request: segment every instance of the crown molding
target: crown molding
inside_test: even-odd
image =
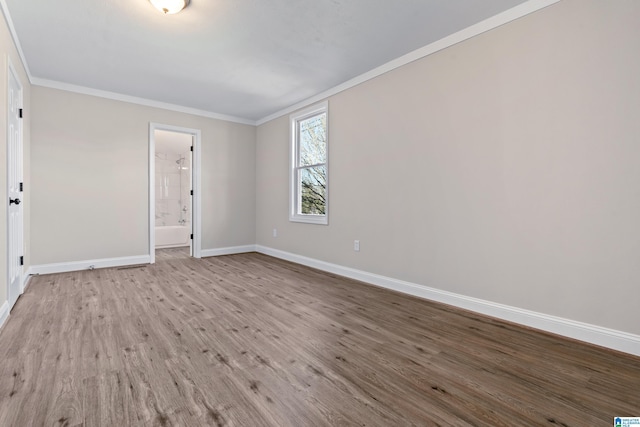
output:
[[[330,89],[256,121],[256,125],[261,125],[279,117],[293,113],[297,110],[330,97],[393,70],[430,55],[491,30],[554,4],[562,0],[530,0],[521,4],[439,40],[402,56]]]
[[[0,7],[6,23],[21,61],[30,83],[33,85],[68,91],[93,96],[125,102],[179,112],[193,115],[255,126],[256,121],[240,117],[221,114],[209,111],[173,104],[112,92],[51,80],[35,77],[31,73],[23,51],[5,0],[0,0]]]
[[[20,43],[11,17],[9,13],[7,5],[5,0],[0,0],[0,7],[13,41],[16,49],[21,61],[23,67],[28,78],[30,83],[33,83],[33,79],[31,74],[23,51]]]
[[[279,117],[293,113],[297,110],[330,97],[386,73],[486,32],[559,2],[560,0],[530,0],[428,45],[413,51],[334,87],[293,105],[257,120],[227,115],[123,94],[85,87],[51,80],[32,77],[6,4],[6,0],[0,0],[1,9],[24,68],[31,84],[46,87],[115,100],[215,119],[256,126],[263,124]]]
[[[33,77],[32,82],[33,85],[61,90],[119,101],[151,107],[194,115],[204,117],[243,124],[256,126],[256,121],[234,116],[226,115],[179,105],[143,98],[107,91],[51,80]]]

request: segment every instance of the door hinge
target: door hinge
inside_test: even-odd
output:
[[[193,152],[193,146],[191,146],[190,149],[191,152]]]
[[[19,261],[20,266],[23,266],[24,264],[24,256],[20,256]]]
[[[23,110],[21,107],[18,111],[19,118],[23,118]]]
[[[190,237],[191,240],[193,240],[193,234],[191,234]]]
[[[190,190],[190,195],[193,196],[193,190]]]
[[[25,191],[23,189],[23,183],[21,183],[23,182],[19,183],[19,191],[21,192]]]

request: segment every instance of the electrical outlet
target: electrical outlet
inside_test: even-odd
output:
[[[277,228],[273,228],[272,236],[275,238],[276,236],[277,238]]]
[[[360,241],[358,240],[354,240],[354,251],[360,251]]]

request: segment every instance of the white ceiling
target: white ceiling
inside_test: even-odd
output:
[[[190,6],[179,14],[166,16],[155,10],[147,0],[1,0],[5,1],[32,78],[37,82],[54,81],[256,121],[325,91],[399,57],[520,4],[526,0],[191,0]]]

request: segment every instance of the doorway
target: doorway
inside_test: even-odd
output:
[[[7,262],[8,278],[8,299],[9,309],[11,309],[23,291],[23,230],[23,214],[24,210],[23,185],[23,141],[22,118],[22,87],[13,66],[9,62],[8,69],[8,91],[7,95],[8,103],[7,132],[7,181],[8,205],[7,226],[8,258]]]
[[[200,148],[200,130],[150,123],[149,139],[150,184],[149,193],[149,247],[151,264],[156,262],[156,249],[162,249],[164,254],[168,252],[184,255],[188,252],[189,256],[200,258],[201,247],[200,230]]]

